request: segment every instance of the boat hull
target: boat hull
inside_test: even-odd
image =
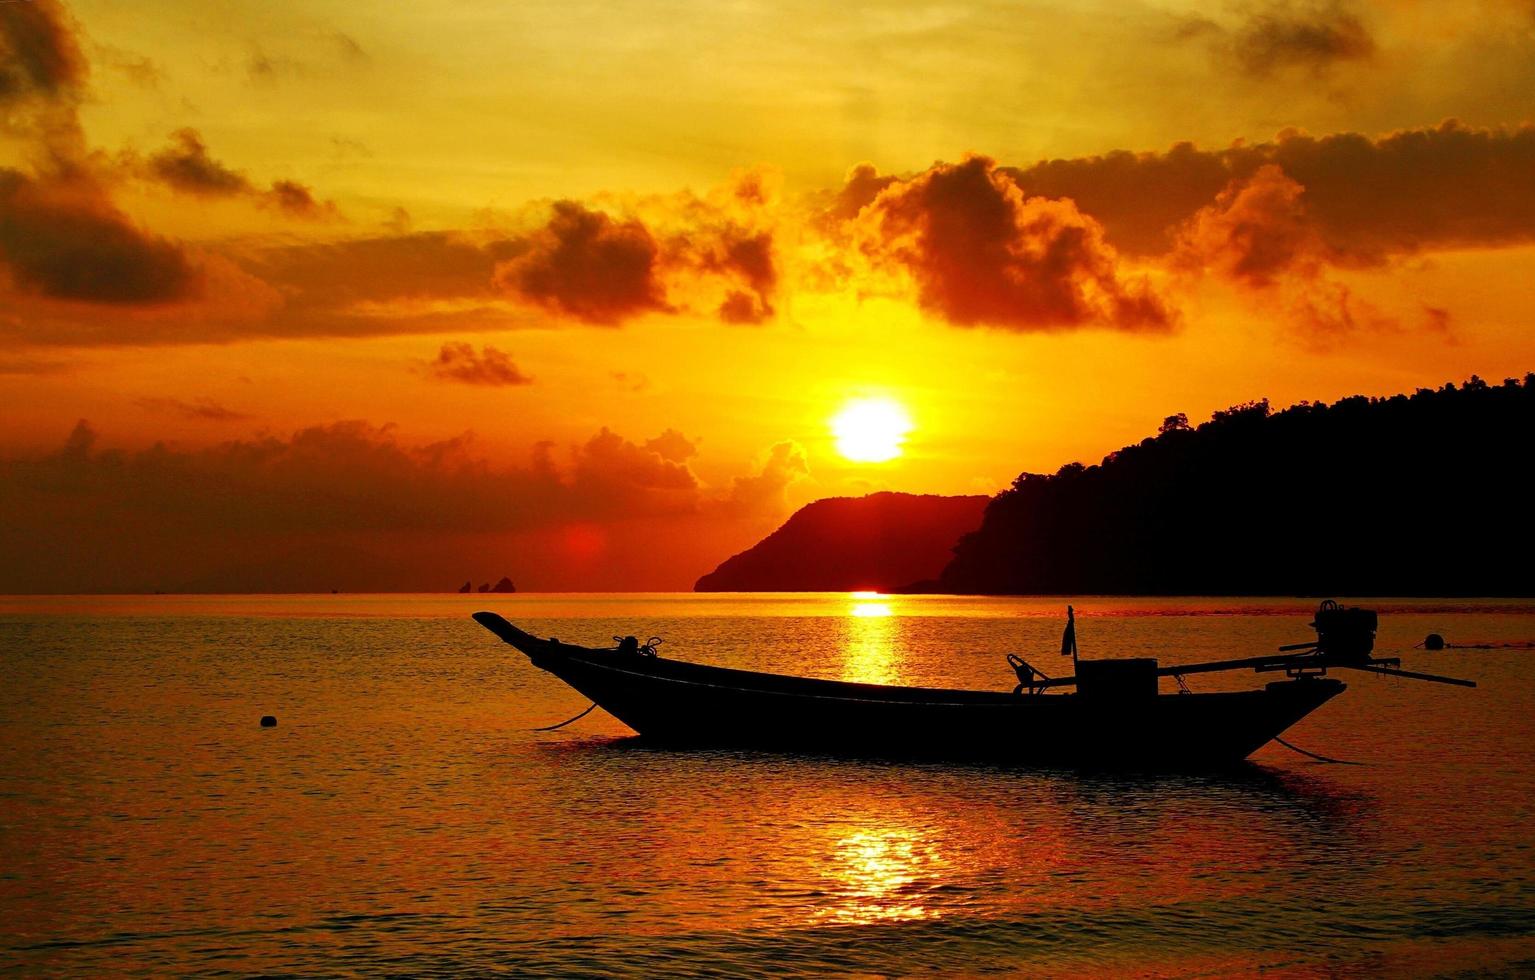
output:
[[[581,692],[649,741],[670,746],[740,747],[784,751],[987,760],[1015,766],[1095,766],[1157,769],[1200,768],[1235,764],[1346,688],[1340,680],[1313,677],[1271,683],[1258,690],[1229,693],[1162,694],[1132,698],[1066,694],[1014,695],[1010,693],[869,685],[758,673],[580,647],[531,637],[502,620],[495,624],[476,618],[528,655],[534,664]]]

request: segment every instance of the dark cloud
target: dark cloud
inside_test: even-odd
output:
[[[82,171],[87,148],[78,115],[88,76],[88,64],[82,53],[72,19],[58,0],[30,0],[26,2],[0,3],[0,133],[11,133],[33,143],[32,152],[58,173]]]
[[[148,171],[152,176],[178,190],[194,194],[213,196],[224,196],[247,193],[253,190],[250,181],[243,175],[223,165],[209,156],[206,145],[198,133],[190,128],[182,128],[171,135],[172,146],[160,151],[149,158],[147,163]]]
[[[957,325],[988,325],[1019,330],[1043,330],[1095,325],[1133,331],[1161,331],[1171,327],[1172,315],[1145,281],[1123,275],[1115,251],[1104,242],[1100,226],[1069,201],[1026,197],[1014,180],[984,157],[972,157],[957,165],[939,164],[913,178],[892,183],[860,211],[857,221],[866,233],[863,246],[880,261],[893,262],[909,271],[917,283],[919,304]]]
[[[1334,257],[1307,214],[1304,188],[1272,163],[1259,168],[1250,178],[1234,181],[1218,194],[1213,203],[1197,212],[1181,230],[1177,262],[1197,272],[1222,276],[1244,288],[1274,298],[1279,311],[1308,338],[1317,343],[1350,333],[1362,326],[1385,326],[1386,320],[1327,272]]]
[[[522,246],[503,239],[485,241],[449,232],[421,232],[353,239],[339,242],[276,246],[253,253],[245,259],[251,271],[280,286],[294,307],[308,310],[340,307],[361,302],[384,302],[414,298],[478,298],[489,301],[496,295],[491,283],[497,262],[516,254]]]
[[[269,190],[264,194],[264,199],[287,214],[311,220],[320,220],[337,217],[339,213],[333,202],[317,200],[307,186],[292,180],[283,179],[273,182]]]
[[[317,200],[309,188],[298,182],[284,179],[273,182],[267,190],[260,189],[244,174],[229,167],[212,158],[200,134],[192,128],[183,128],[171,134],[171,145],[150,156],[142,168],[145,174],[180,192],[207,197],[248,196],[261,205],[276,208],[292,216],[309,220],[319,220],[340,217],[333,202]]]
[[[857,165],[850,171],[842,187],[836,194],[826,214],[835,221],[846,221],[856,217],[861,210],[874,201],[881,191],[897,181],[897,176],[880,175],[873,164],[865,162]]]
[[[482,386],[515,386],[531,384],[533,379],[522,372],[506,353],[492,346],[484,346],[478,355],[471,344],[461,342],[450,342],[442,345],[437,357],[429,366],[432,375],[442,380]]]
[[[1069,199],[1102,223],[1111,242],[1129,254],[1165,254],[1173,245],[1174,232],[1234,180],[1247,179],[1265,165],[1275,165],[1305,189],[1308,215],[1334,257],[1357,264],[1380,263],[1392,256],[1442,248],[1503,246],[1535,241],[1535,127],[1480,129],[1449,121],[1435,128],[1400,131],[1376,139],[1352,132],[1320,137],[1286,132],[1273,142],[1208,151],[1181,143],[1165,153],[1115,153],[1095,157],[1045,161],[1028,168],[1007,170],[1028,193]]]
[[[130,83],[144,89],[153,90],[158,88],[165,78],[165,74],[160,65],[150,58],[133,52],[107,45],[95,45],[94,50],[94,59],[98,64],[102,64]]]
[[[728,495],[710,496],[682,460],[693,443],[671,431],[640,445],[604,428],[557,465],[549,445],[523,465],[486,462],[470,435],[414,448],[401,442],[392,428],[354,421],[305,428],[285,438],[269,436],[188,449],[159,443],[139,452],[102,448],[93,427],[82,421],[52,453],[0,460],[0,553],[29,556],[27,562],[0,563],[0,592],[258,588],[286,590],[311,588],[452,589],[472,573],[476,578],[511,573],[521,586],[552,588],[683,588],[712,564],[760,536],[762,523],[781,519],[782,488],[803,472],[802,457],[789,443],[772,449],[759,472],[736,483]]]
[[[1242,26],[1230,37],[1230,52],[1246,73],[1263,77],[1285,68],[1298,67],[1319,72],[1341,62],[1365,60],[1374,55],[1376,46],[1372,36],[1358,16],[1337,2],[1312,5],[1289,3],[1276,3],[1253,11]]]
[[[308,66],[302,61],[288,57],[269,55],[260,45],[254,45],[251,50],[245,64],[246,72],[250,81],[259,85],[273,85],[286,76],[303,75],[308,73]]]
[[[40,457],[0,462],[6,484],[25,492],[56,491],[61,501],[84,500],[110,514],[165,521],[169,533],[181,527],[213,531],[396,530],[508,530],[543,522],[637,516],[694,509],[697,483],[690,469],[604,429],[573,452],[567,473],[546,462],[524,467],[494,468],[476,456],[469,435],[420,447],[401,445],[391,427],[350,420],[299,430],[286,439],[269,436],[184,451],[162,443],[138,452],[97,450],[95,430],[82,420],[57,452]]]
[[[35,180],[13,170],[0,169],[0,267],[17,289],[56,299],[108,304],[156,304],[183,299],[195,293],[200,283],[197,271],[179,246],[135,227],[92,183]]]
[[[152,412],[175,415],[185,419],[199,421],[231,422],[249,419],[250,415],[229,409],[211,398],[201,395],[188,401],[172,397],[145,397],[137,399],[135,403],[140,407]]]
[[[730,290],[716,312],[723,322],[734,324],[759,324],[772,314],[772,308],[764,305],[756,295],[739,290]]]
[[[494,279],[503,288],[520,299],[588,323],[610,325],[649,312],[670,311],[659,276],[660,249],[647,227],[637,219],[618,220],[573,201],[558,201],[546,226],[526,239],[527,252],[498,265]]]
[[[748,233],[734,227],[727,227],[719,232],[716,240],[707,246],[702,263],[706,271],[722,276],[741,287],[729,289],[718,310],[719,318],[728,323],[760,323],[772,316],[774,309],[771,301],[778,284],[778,269],[775,261],[773,235],[767,232]]]
[[[0,106],[34,96],[46,99],[56,99],[74,93],[84,84],[88,69],[63,5],[55,0],[29,0],[25,2],[0,4]]]

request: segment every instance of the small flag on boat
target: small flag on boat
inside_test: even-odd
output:
[[[1068,604],[1068,621],[1063,634],[1061,649],[1061,656],[1074,656],[1076,652],[1076,642],[1074,620],[1074,608]]]

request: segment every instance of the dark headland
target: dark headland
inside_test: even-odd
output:
[[[856,498],[827,498],[802,507],[784,525],[753,547],[730,558],[697,581],[694,591],[890,591],[917,580],[935,577],[948,562],[954,542],[963,534],[977,528],[989,498],[984,496],[943,496],[882,492]]]
[[[1535,518],[1531,441],[1535,438],[1535,375],[1491,385],[1474,376],[1463,384],[1383,398],[1349,397],[1332,404],[1302,403],[1275,413],[1266,400],[1234,407],[1193,428],[1182,415],[1167,418],[1156,436],[1109,454],[1099,465],[1068,464],[1053,475],[1023,473],[988,505],[981,527],[957,541],[954,558],[929,589],[955,593],[1422,595],[1448,596],[1535,595]]]
[[[1331,404],[1305,402],[1274,412],[1266,400],[1235,406],[1194,427],[1183,414],[1167,417],[1157,434],[1107,455],[1098,465],[1068,464],[1052,475],[1024,472],[996,498],[919,496],[889,493],[818,501],[803,508],[775,533],[699,580],[695,590],[811,591],[868,589],[965,594],[1039,594],[1535,596],[1535,464],[1535,378],[1534,374],[1491,385],[1474,376],[1463,384],[1380,398],[1352,396]]]

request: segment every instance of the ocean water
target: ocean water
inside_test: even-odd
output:
[[[529,731],[571,717],[589,703],[472,622],[468,613],[490,607],[534,632],[597,646],[616,633],[663,636],[665,657],[854,680],[1011,689],[1010,650],[1055,673],[1064,600],[824,595],[454,596],[0,598],[0,968],[47,974],[770,975],[1314,975],[1535,974],[1535,628],[1535,602],[1383,600],[1379,652],[1402,651],[1409,667],[1477,679],[1475,691],[1344,672],[1350,689],[1287,733],[1296,746],[1361,765],[1323,764],[1270,744],[1239,771],[1208,775],[1119,775],[647,747],[600,710],[558,732]],[[1075,598],[1083,656],[1159,656],[1165,663],[1257,654],[1307,637],[1311,600]],[[1190,677],[1195,691],[1250,687],[1269,679],[1248,673]],[[1490,649],[1412,650],[1429,632]]]

